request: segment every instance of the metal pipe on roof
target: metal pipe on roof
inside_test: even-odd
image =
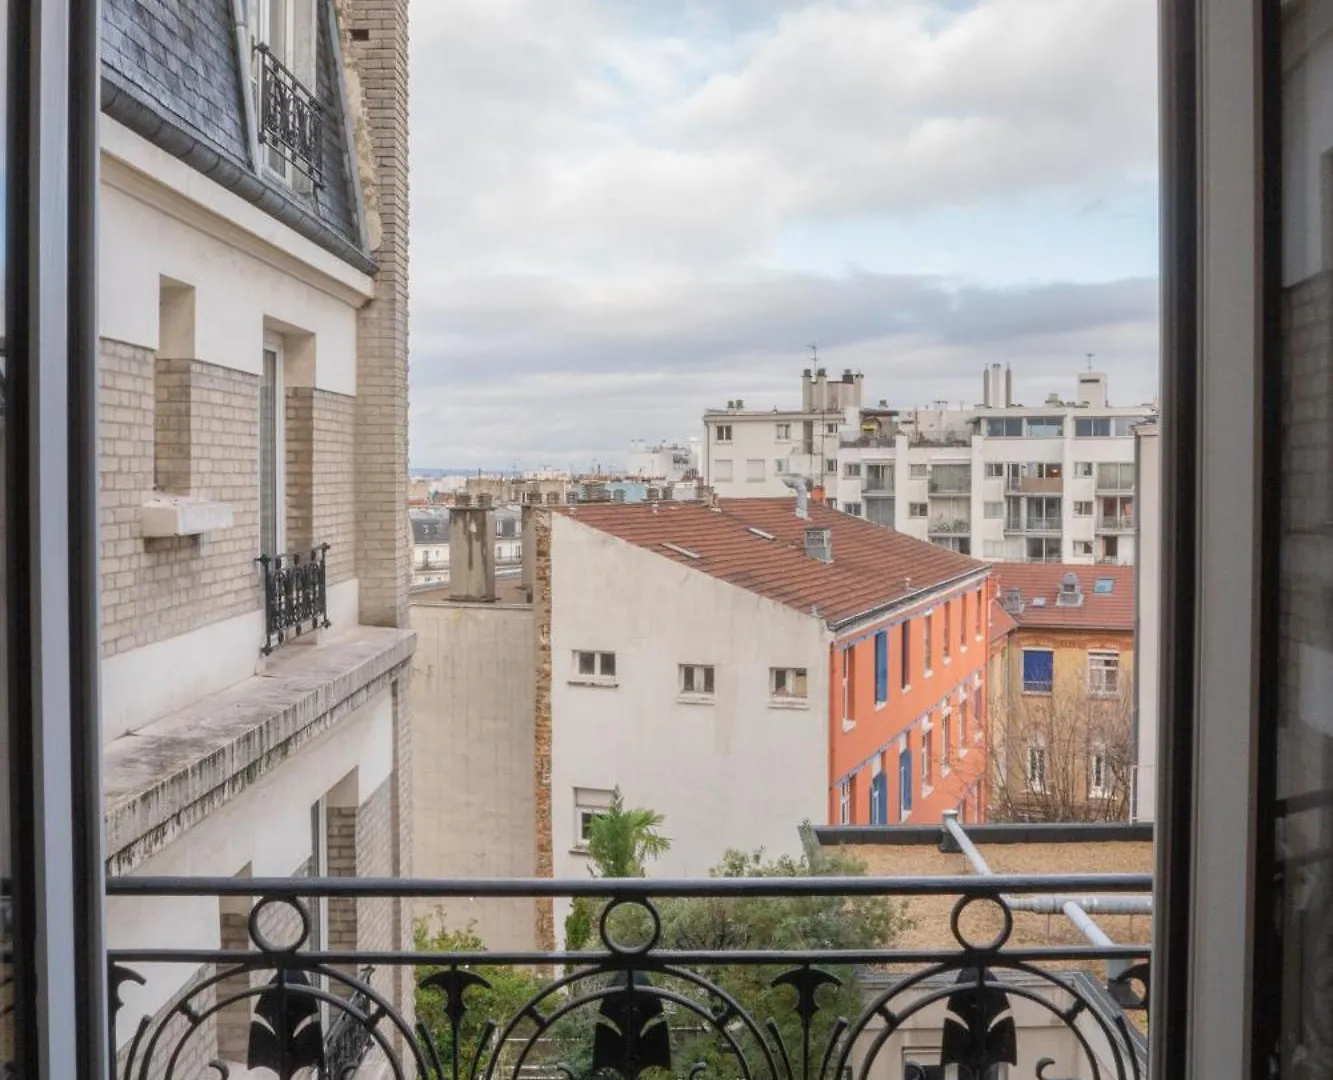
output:
[[[1014,897],[1005,895],[1000,898],[1012,910],[1023,910],[1049,914],[1059,911],[1066,915],[1091,943],[1101,948],[1115,944],[1091,917],[1083,905],[1073,897],[1047,896]],[[969,861],[977,873],[983,876],[995,875],[958,820],[956,810],[943,811],[942,822],[945,830]],[[1097,908],[1107,913],[1124,914],[1151,913],[1151,898],[1135,897],[1084,897]],[[1107,961],[1108,980],[1116,978],[1129,966],[1123,962]],[[1113,908],[1112,901],[1118,902]]]

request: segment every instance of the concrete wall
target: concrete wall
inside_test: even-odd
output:
[[[393,708],[391,695],[386,692],[300,751],[300,768],[286,768],[270,773],[138,869],[140,875],[288,876],[311,855],[311,807],[321,798],[337,790],[339,799],[360,808],[389,782],[393,761]],[[106,937],[108,948],[219,948],[222,934],[219,900],[214,897],[107,900]],[[194,965],[147,965],[142,973],[149,977],[146,987],[127,987],[117,1035],[118,1045],[127,1040],[140,1014],[156,1012],[194,975]],[[385,836],[379,835],[377,845],[386,850]]]
[[[551,833],[555,876],[586,874],[586,858],[576,850],[575,788],[605,791],[620,785],[629,806],[647,806],[663,814],[672,850],[649,868],[653,874],[702,875],[730,848],[766,848],[771,854],[799,852],[798,825],[824,818],[828,771],[828,650],[831,636],[820,621],[556,514],[552,516],[550,665],[551,763]],[[769,693],[770,667],[805,667],[809,673],[807,707],[774,706]],[[692,700],[680,694],[679,664],[713,664],[717,689],[711,701]],[[600,684],[578,677],[575,650],[615,651],[616,677]]]
[[[419,638],[413,665],[414,872],[421,877],[514,877],[535,875],[535,827],[533,782],[534,620],[531,605],[413,602],[411,623]],[[477,901],[418,902],[417,917],[434,917],[442,907],[446,924],[457,930],[475,921],[474,929],[490,948],[535,948],[534,910],[531,901]]]

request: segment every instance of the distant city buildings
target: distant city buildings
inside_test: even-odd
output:
[[[1135,559],[1136,529],[1134,426],[1156,414],[1155,406],[1113,407],[1108,404],[1106,375],[1080,371],[1074,402],[1052,397],[1037,407],[1013,404],[1011,372],[994,365],[984,372],[983,404],[951,411],[942,401],[929,410],[863,406],[861,376],[848,370],[832,381],[823,370],[803,372],[801,409],[788,412],[749,410],[740,399],[704,414],[703,479],[724,497],[779,495],[798,483],[835,508],[957,552],[992,560],[1126,565]]]

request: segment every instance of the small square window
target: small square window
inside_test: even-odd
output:
[[[925,464],[909,464],[909,479],[926,479],[928,476],[929,467]]]
[[[791,438],[791,425],[788,421],[775,424],[775,437],[777,441],[789,441]]]
[[[825,430],[826,435],[837,435],[840,426],[835,422],[826,423]]]
[[[1091,517],[1093,514],[1093,503],[1090,501],[1076,501],[1073,502],[1073,514],[1077,517]]]
[[[807,670],[803,668],[770,668],[770,696],[775,701],[804,701],[807,697]]]
[[[1076,478],[1092,478],[1094,474],[1093,462],[1075,462],[1074,469],[1074,474]]]
[[[715,668],[711,665],[694,665],[684,664],[679,666],[679,691],[682,695],[703,696],[712,696],[715,692]]]
[[[714,482],[728,483],[732,481],[733,477],[733,462],[729,459],[718,459],[714,462],[713,475]]]
[[[909,502],[909,518],[918,519],[925,519],[928,515],[928,503]]]
[[[720,443],[728,443],[732,441],[732,425],[728,424],[722,424],[717,426],[716,433],[716,441]]]
[[[1091,557],[1093,553],[1093,545],[1092,541],[1079,541],[1077,540],[1073,542],[1073,555],[1081,557]]]
[[[576,651],[574,655],[574,669],[577,676],[582,679],[605,681],[613,681],[616,674],[616,657],[614,652]]]
[[[593,822],[604,814],[610,808],[613,798],[613,792],[609,790],[581,788],[575,787],[574,792],[575,818],[574,850],[585,851],[591,838]]]
[[[844,512],[852,516],[862,517],[862,504],[859,502],[846,502],[843,506]]]
[[[983,510],[984,518],[992,520],[1004,519],[1005,513],[1005,507],[1003,501],[988,501],[983,504]]]

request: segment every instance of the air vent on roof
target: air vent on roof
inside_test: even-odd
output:
[[[661,546],[675,553],[692,560],[697,560],[701,558],[700,554],[687,548],[668,542],[663,542]]]
[[[1083,602],[1083,596],[1077,574],[1068,571],[1063,577],[1056,599],[1057,606],[1080,606]]]
[[[762,539],[769,540],[773,540],[776,538],[774,534],[764,531],[755,527],[747,527],[748,532]]]
[[[805,553],[816,560],[826,563],[834,562],[832,531],[827,528],[812,527],[805,530]]]
[[[1005,611],[1012,615],[1017,615],[1022,613],[1024,606],[1021,590],[1016,587],[1009,587],[1004,589],[1001,600],[1001,604]]]

